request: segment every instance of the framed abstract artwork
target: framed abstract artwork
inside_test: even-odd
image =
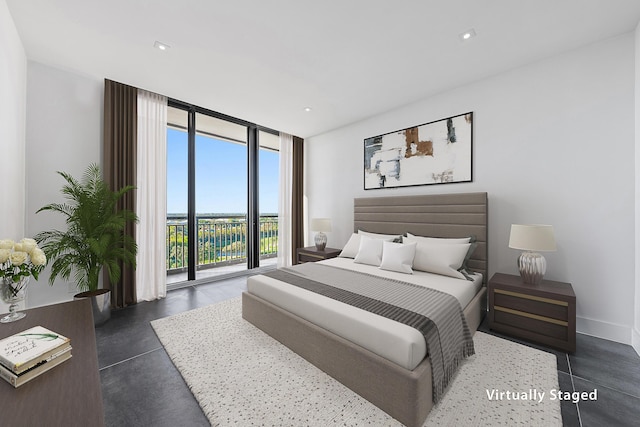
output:
[[[473,112],[463,114],[385,134],[364,139],[364,190],[373,189],[449,183],[472,182],[472,162]]]

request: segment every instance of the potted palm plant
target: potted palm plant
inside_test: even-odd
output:
[[[92,163],[86,170],[80,182],[66,172],[57,172],[66,182],[61,191],[66,198],[66,203],[52,203],[41,208],[36,212],[50,211],[62,214],[66,219],[67,231],[52,230],[39,233],[35,238],[51,263],[50,286],[59,275],[68,281],[72,274],[79,292],[74,298],[91,298],[94,312],[94,321],[96,325],[106,322],[110,317],[110,289],[99,288],[99,279],[102,268],[106,269],[111,283],[118,283],[121,275],[120,261],[135,268],[136,260],[137,246],[133,238],[123,233],[127,224],[138,221],[136,214],[128,209],[118,210],[117,203],[134,186],[126,186],[113,192],[102,178],[99,166]]]

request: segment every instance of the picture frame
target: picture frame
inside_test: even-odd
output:
[[[364,190],[453,183],[472,182],[473,164],[473,111],[400,130],[364,139]]]

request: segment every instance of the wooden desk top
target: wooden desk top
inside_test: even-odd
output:
[[[529,294],[545,297],[545,296],[556,295],[565,297],[575,301],[576,296],[571,285],[572,284],[544,279],[538,285],[524,283],[519,275],[515,275],[500,273],[495,273],[490,280],[491,284],[498,284],[502,287],[506,286],[516,290],[524,291]]]
[[[4,338],[32,327],[40,325],[71,339],[72,357],[68,360],[17,388],[0,378],[0,424],[8,426],[34,426],[38,425],[57,426],[104,426],[104,413],[99,372],[98,367],[96,342],[90,301],[86,299],[26,310],[27,317],[15,322],[0,325],[0,338]]]

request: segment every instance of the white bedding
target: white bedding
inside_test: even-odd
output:
[[[420,332],[414,328],[311,292],[262,275],[248,277],[247,283],[249,292],[371,351],[407,369],[413,370],[426,356],[426,346],[424,338]],[[350,258],[335,258],[321,262],[324,264],[363,272],[404,281],[436,289],[450,294],[457,298],[463,308],[470,302],[482,286],[482,275],[476,274],[474,282],[418,271],[412,275],[383,270],[373,266],[355,263]]]

